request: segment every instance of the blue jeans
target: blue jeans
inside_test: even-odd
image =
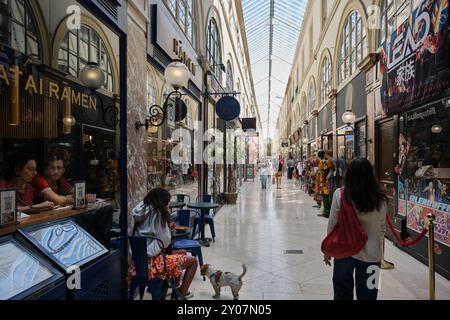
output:
[[[334,300],[353,300],[354,287],[356,287],[357,300],[376,300],[377,298],[378,288],[370,288],[368,284],[372,283],[374,276],[380,277],[381,263],[368,263],[352,258],[346,258],[344,259],[334,259],[333,280],[334,296]],[[376,269],[379,273],[375,273],[369,267]],[[378,284],[378,278],[376,283]]]
[[[267,184],[268,176],[264,175],[262,175],[261,178],[261,186],[263,189],[267,189]]]

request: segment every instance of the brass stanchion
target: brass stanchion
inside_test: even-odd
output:
[[[394,264],[390,262],[385,260],[384,258],[385,250],[385,239],[383,239],[383,241],[381,245],[382,259],[381,264],[381,268],[385,270],[393,269],[395,268]]]
[[[434,239],[434,224],[435,216],[431,213],[427,215],[428,219],[429,240],[428,243],[428,253],[429,275],[429,292],[430,300],[435,300],[435,272]]]

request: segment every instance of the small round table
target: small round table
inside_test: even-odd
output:
[[[193,209],[199,209],[201,213],[201,220],[200,227],[201,239],[200,244],[204,245],[204,246],[208,247],[210,246],[209,242],[210,240],[205,238],[205,216],[207,211],[218,208],[220,206],[219,205],[215,203],[206,202],[200,202],[198,203],[192,203],[187,205],[188,208]]]
[[[176,209],[183,209],[185,207],[186,203],[182,202],[170,202],[169,205],[169,207],[171,210]]]

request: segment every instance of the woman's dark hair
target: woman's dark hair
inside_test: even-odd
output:
[[[382,193],[370,162],[365,158],[357,158],[350,163],[345,176],[345,197],[348,203],[353,203],[359,212],[369,212],[376,209],[379,210],[383,202],[386,198],[384,194]]]
[[[158,212],[162,215],[163,219],[162,221],[167,223],[167,225],[170,225],[170,213],[167,207],[170,201],[171,197],[170,192],[164,189],[160,188],[155,188],[150,191],[144,199],[144,204],[147,206],[151,206]]]
[[[15,178],[17,169],[18,170],[22,170],[28,162],[32,160],[36,161],[36,157],[35,156],[31,154],[15,152],[9,159],[8,169],[5,175],[5,181],[9,181]]]

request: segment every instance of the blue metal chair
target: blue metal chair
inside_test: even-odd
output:
[[[193,230],[192,227],[194,220],[198,215],[198,212],[194,210],[184,209],[176,211],[171,215],[171,220],[172,222],[176,222],[179,226],[183,226],[188,228],[189,229],[185,232],[179,233],[174,233],[172,236],[173,240],[190,239],[191,239],[191,235]]]
[[[190,196],[185,194],[176,194],[171,196],[171,200],[175,200],[177,202],[183,202],[187,204],[191,203],[190,202]]]
[[[205,213],[205,224],[208,224],[210,227],[211,233],[213,240],[214,243],[215,241],[215,236],[216,238],[215,229],[213,215],[211,215],[211,209]],[[211,203],[215,202],[213,196],[211,195],[204,195],[202,196],[198,196],[196,200],[196,202],[203,202],[207,203],[211,202]],[[197,224],[198,225],[200,225],[201,221],[201,217],[199,214],[195,219],[193,228],[192,237],[194,237],[196,233]]]
[[[189,239],[190,233],[187,233],[187,239],[183,239],[179,240],[175,238],[172,242],[172,246],[173,250],[184,250],[189,252],[199,260],[200,266],[203,266],[203,261],[201,247],[198,241]],[[194,218],[198,213],[193,210],[177,210],[178,216],[178,221],[180,226],[185,226],[189,228],[191,224],[192,218],[192,213],[195,213]]]
[[[164,247],[163,243],[160,239],[153,237],[130,236],[129,241],[132,253],[132,257],[136,271],[136,274],[131,281],[129,295],[130,300],[134,299],[136,289],[139,288],[140,300],[142,300],[147,286],[153,300],[165,300],[169,286],[172,290],[172,297],[181,300],[185,300],[176,286],[174,279],[163,280],[159,279],[150,280],[148,277],[148,268],[147,243],[148,239],[155,241],[158,241],[162,248]],[[163,249],[164,266],[164,270],[166,270],[165,259],[165,250]]]
[[[195,257],[198,259],[200,266],[203,266],[203,259],[202,255],[201,246],[197,240],[185,239],[181,240],[174,241],[172,246],[174,251],[179,250],[184,250],[190,253]]]

